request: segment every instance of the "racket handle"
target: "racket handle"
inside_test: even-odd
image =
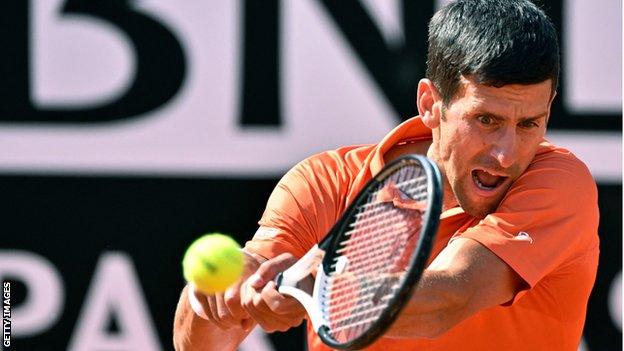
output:
[[[281,285],[283,278],[283,272],[280,272],[274,279],[274,281],[276,285],[276,289],[280,289],[279,288]]]

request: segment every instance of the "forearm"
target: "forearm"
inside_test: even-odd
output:
[[[460,285],[456,277],[451,277],[444,271],[425,271],[418,285],[409,301],[397,319],[385,335],[389,337],[400,338],[435,338],[443,333],[466,317],[464,313],[465,296],[456,290]]]
[[[224,330],[217,327],[207,320],[203,319],[195,314],[190,305],[187,292],[187,287],[185,287],[181,295],[175,314],[173,336],[173,341],[175,350],[182,351],[204,351],[217,350],[222,351],[235,350],[250,332],[252,328],[246,332],[241,327]]]
[[[510,301],[518,291],[526,287],[522,278],[497,256],[479,243],[470,239],[459,238],[451,242],[436,258],[425,271],[406,307],[388,332],[387,336],[406,338],[435,338],[478,311]]]

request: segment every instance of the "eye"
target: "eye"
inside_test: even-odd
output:
[[[535,128],[539,127],[539,124],[537,122],[530,120],[526,120],[528,121],[523,121],[519,123],[520,127],[525,128]]]
[[[477,119],[481,124],[485,125],[489,125],[493,123],[493,119],[489,116],[483,115],[479,116],[478,115]]]

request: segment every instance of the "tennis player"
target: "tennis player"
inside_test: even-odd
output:
[[[406,308],[386,334],[367,349],[378,350],[576,350],[581,338],[587,303],[595,279],[599,254],[597,188],[586,166],[569,151],[546,141],[545,134],[559,76],[559,52],[556,31],[544,12],[528,0],[460,0],[443,7],[430,21],[427,73],[417,86],[417,106],[419,114],[396,127],[379,144],[345,147],[315,155],[299,163],[282,178],[269,200],[255,237],[246,244],[247,266],[245,277],[223,295],[205,296],[185,288],[178,307],[174,330],[174,343],[179,350],[235,349],[256,322],[269,333],[301,324],[306,314],[296,301],[278,294],[271,279],[322,239],[366,181],[389,161],[408,153],[425,154],[439,165],[445,182],[444,206],[431,261]],[[313,331],[308,332],[309,350],[327,350]]]

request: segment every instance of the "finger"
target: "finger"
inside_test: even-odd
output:
[[[243,308],[250,316],[255,318],[255,314],[256,315],[263,312],[270,311],[268,309],[265,311],[262,306],[256,304],[257,299],[259,295],[259,291],[255,289],[249,284],[245,283],[241,288],[241,305]]]
[[[244,309],[241,304],[240,293],[240,286],[234,286],[225,291],[223,298],[225,306],[228,310],[231,316],[238,320],[248,319],[249,315]]]
[[[295,327],[301,324],[305,316],[306,312],[302,305],[294,298],[280,294],[277,290],[274,282],[269,282],[263,289],[261,294],[267,306],[275,315],[273,320],[280,323],[285,326],[286,329],[277,329],[280,331],[284,331],[292,327]]]
[[[271,310],[267,302],[269,297],[264,294],[265,290],[261,291],[256,291],[252,299],[252,308],[248,311],[258,323],[266,332],[285,331],[292,327],[300,324],[303,318],[301,311],[296,311],[295,313],[284,315],[277,314]],[[277,294],[277,298],[284,299],[274,288],[274,284],[271,288],[272,281],[264,288],[274,294]]]
[[[219,316],[218,309],[216,308],[217,304],[215,300],[217,298],[213,295],[205,295],[199,292],[195,292],[194,296],[201,305],[201,309],[203,313],[204,318],[217,326],[222,329],[226,329],[229,327],[225,324],[224,324]]]
[[[289,325],[280,319],[270,315],[271,314],[258,314],[253,317],[253,320],[266,332],[271,333],[277,331],[285,331],[289,329],[291,325]]]
[[[189,284],[187,291],[187,297],[190,305],[195,314],[202,318],[207,320],[209,319],[206,313],[207,306],[203,305],[201,300],[205,301],[204,296],[198,296],[197,292],[192,284]]]
[[[210,295],[212,296],[207,296],[206,298],[209,308],[210,313],[207,313],[209,317],[211,322],[221,329],[229,329],[229,326],[223,323],[220,317],[219,318],[219,313],[216,298],[214,295]]]
[[[226,305],[224,300],[224,296],[221,294],[216,294],[215,299],[218,317],[221,323],[228,328],[234,327],[235,326],[240,325],[240,319],[236,319],[230,312],[230,311]]]
[[[255,272],[258,268],[261,263],[262,263],[268,260],[263,257],[251,252],[246,251],[245,249],[240,249],[244,256],[244,271],[243,275],[248,276]]]
[[[299,301],[292,297],[280,294],[277,290],[277,287],[274,281],[270,281],[263,289],[263,294],[265,301],[270,309],[275,313],[277,319],[285,324],[290,328],[300,325],[305,317],[306,311]]]
[[[253,318],[242,319],[241,325],[242,329],[246,332],[250,331],[256,324],[256,322]]]
[[[279,315],[291,315],[304,314],[305,310],[301,304],[295,299],[291,297],[280,294],[277,290],[275,282],[271,281],[266,284],[261,293],[266,304],[271,311]]]
[[[271,314],[270,315],[270,310],[264,303],[260,304],[256,304],[256,302],[262,300],[257,300],[257,296],[259,296],[259,292],[249,285],[250,284],[245,283],[241,288],[241,305],[250,316],[266,331],[268,331],[267,328],[270,324],[269,322]]]
[[[195,287],[192,283],[189,286],[189,293],[193,297],[189,296],[189,302],[193,305],[191,305],[194,310],[197,309],[196,313],[201,313],[201,316],[206,317],[204,318],[214,323],[215,317],[212,313],[208,299],[210,298],[199,291]],[[195,305],[195,307],[192,306]]]
[[[278,321],[272,321],[271,324],[270,324],[265,327],[263,327],[263,330],[268,333],[279,332],[285,332],[292,328],[292,326]]]
[[[290,254],[285,253],[276,257],[261,264],[255,273],[250,277],[248,281],[251,286],[257,289],[261,288],[276,277],[278,273],[283,271],[291,266],[296,262],[296,258]]]

